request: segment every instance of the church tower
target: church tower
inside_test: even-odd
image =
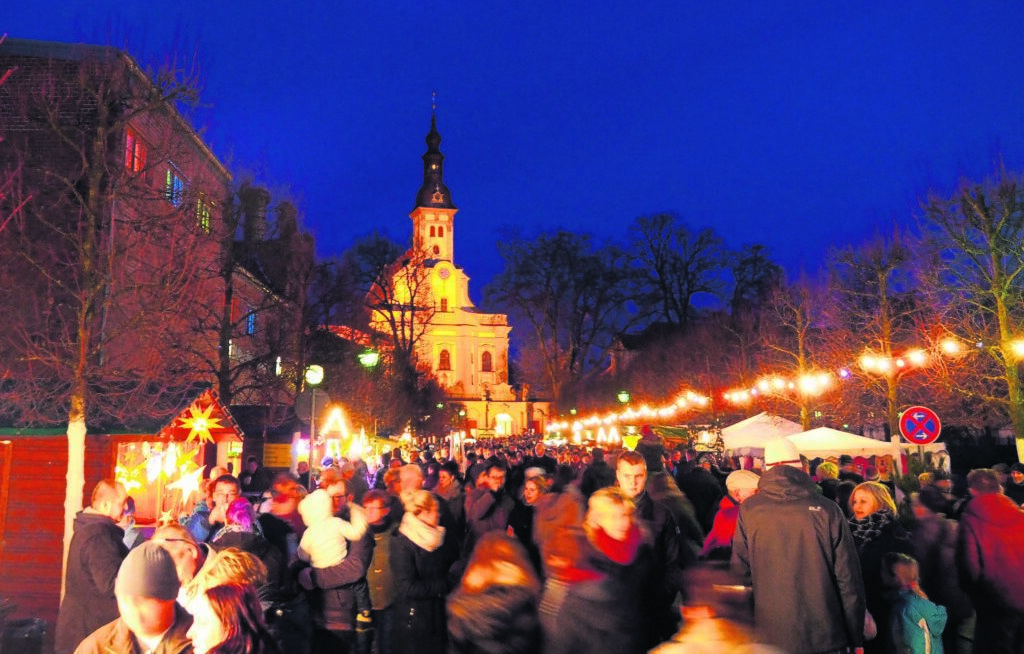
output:
[[[413,249],[435,259],[452,262],[454,258],[453,247],[453,230],[454,216],[458,209],[452,201],[450,192],[443,180],[444,155],[440,151],[441,136],[436,129],[436,109],[432,115],[430,130],[426,137],[427,150],[422,157],[424,167],[423,182],[417,193],[414,207],[410,215],[413,222]]]

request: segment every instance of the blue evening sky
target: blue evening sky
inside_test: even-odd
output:
[[[473,279],[473,297],[501,267],[494,244],[499,227],[521,223],[529,233],[560,227],[626,242],[626,227],[636,216],[673,211],[694,227],[713,226],[732,247],[762,242],[792,272],[818,269],[830,246],[857,243],[897,221],[910,221],[929,188],[948,193],[960,177],[990,175],[998,160],[1019,171],[1024,163],[1024,4],[1018,1],[696,2],[535,1],[391,2],[223,0],[158,3],[117,0],[29,0],[0,7],[0,31],[15,37],[124,45],[145,65],[173,48],[198,52],[205,84],[198,128],[236,176],[251,172],[277,196],[295,199],[323,257],[341,253],[356,238],[377,229],[404,244],[410,235],[408,215],[420,184],[432,90],[439,92],[438,124],[446,160],[446,180],[457,206],[455,257]]]

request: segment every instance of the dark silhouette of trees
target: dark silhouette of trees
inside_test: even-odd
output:
[[[653,216],[637,218],[630,228],[630,251],[637,274],[632,300],[638,305],[640,314],[652,322],[662,322],[685,330],[691,323],[693,316],[693,299],[699,294],[720,295],[725,288],[723,276],[728,264],[728,257],[721,239],[711,228],[693,231],[671,214],[658,214]]]
[[[544,381],[539,386],[557,400],[565,386],[577,381],[604,363],[617,334],[625,329],[635,317],[628,312],[629,284],[632,274],[625,254],[613,245],[595,249],[588,236],[559,231],[540,235],[531,240],[513,232],[506,235],[498,246],[506,267],[485,289],[486,301],[506,312],[530,333],[524,340],[528,348],[534,348],[538,356],[521,364],[536,363],[543,367],[538,370],[524,370],[525,374]]]

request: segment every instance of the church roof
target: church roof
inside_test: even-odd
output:
[[[431,208],[458,209],[452,201],[450,192],[443,180],[443,165],[444,157],[439,148],[441,138],[436,126],[436,112],[431,117],[431,127],[426,137],[427,150],[422,158],[424,163],[424,181],[417,194],[414,208]]]

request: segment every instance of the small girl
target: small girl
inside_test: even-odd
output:
[[[920,587],[918,562],[906,554],[891,552],[884,556],[882,564],[882,581],[890,590],[887,597],[891,605],[890,621],[893,652],[900,654],[944,654],[942,633],[947,621],[946,609],[930,601]]]

